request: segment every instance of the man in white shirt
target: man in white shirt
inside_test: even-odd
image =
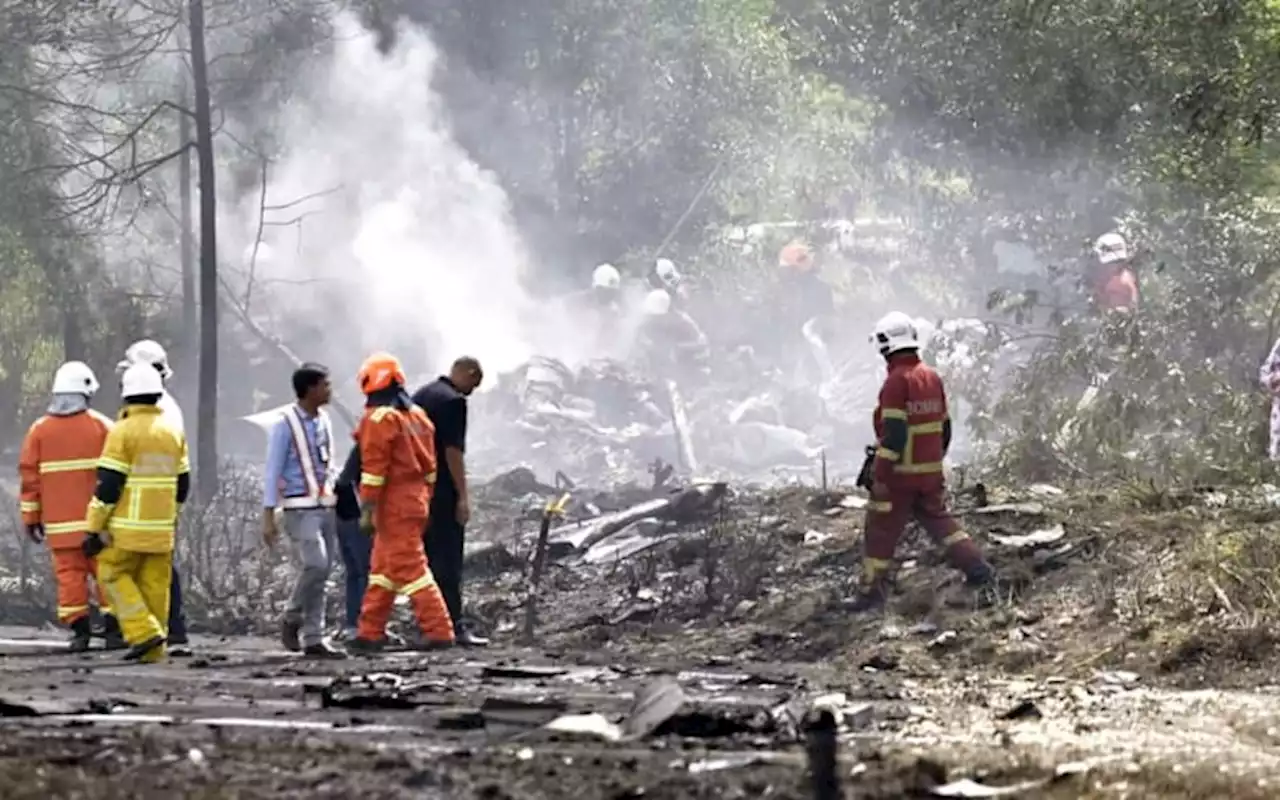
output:
[[[186,625],[180,582],[175,560],[172,574],[167,642],[167,652],[170,657],[189,657],[191,653]],[[154,340],[144,339],[135,342],[126,349],[125,359],[117,364],[116,372],[119,377],[131,365],[139,363],[150,363],[160,374],[166,384],[173,374],[168,362],[167,353],[163,346]],[[163,417],[169,420],[181,431],[185,432],[184,418],[181,408],[166,387],[157,404]]]

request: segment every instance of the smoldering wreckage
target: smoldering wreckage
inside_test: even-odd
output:
[[[1000,578],[991,592],[970,592],[927,538],[910,532],[897,551],[888,614],[850,614],[868,495],[853,485],[864,463],[862,434],[839,425],[850,407],[871,408],[879,381],[836,380],[824,387],[817,404],[789,396],[783,384],[744,398],[637,380],[616,364],[574,370],[538,358],[475,400],[473,463],[499,463],[498,447],[530,453],[527,465],[507,469],[472,490],[476,521],[465,553],[470,609],[500,643],[488,649],[432,653],[391,650],[372,661],[303,661],[260,635],[196,633],[192,660],[126,665],[102,650],[66,655],[64,643],[22,628],[0,631],[0,779],[8,797],[116,797],[127,775],[130,796],[543,798],[582,797],[928,797],[1222,796],[1265,797],[1280,758],[1221,731],[1200,741],[1159,736],[1154,708],[1178,708],[1210,728],[1249,703],[1213,710],[1141,685],[1145,676],[1095,654],[1073,668],[1053,658],[1065,678],[1026,668],[1045,658],[1071,619],[1049,621],[1043,599],[1075,583],[1104,546],[1107,522],[1080,513],[1072,498],[1046,484],[1005,491],[978,485],[953,485],[954,511]],[[1238,757],[1212,763],[1219,795],[1152,791],[1148,771],[1195,768],[1221,747],[1236,748]],[[1028,678],[979,669],[984,651]]]

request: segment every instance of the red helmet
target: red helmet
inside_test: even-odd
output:
[[[397,385],[402,386],[408,381],[398,358],[388,353],[378,352],[366,358],[359,370],[358,381],[362,392],[366,395]]]

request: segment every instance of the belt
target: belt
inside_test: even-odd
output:
[[[319,497],[309,496],[286,497],[281,500],[280,507],[284,509],[303,509],[330,508],[336,506],[336,498],[332,495],[323,495]]]

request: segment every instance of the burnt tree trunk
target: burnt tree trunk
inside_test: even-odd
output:
[[[208,502],[217,492],[218,311],[216,224],[216,201],[210,99],[205,41],[204,0],[189,0],[189,27],[191,42],[191,62],[195,105],[194,112],[195,119],[200,207],[200,257],[199,280],[200,314],[200,349],[196,433],[196,486],[198,498]]]

